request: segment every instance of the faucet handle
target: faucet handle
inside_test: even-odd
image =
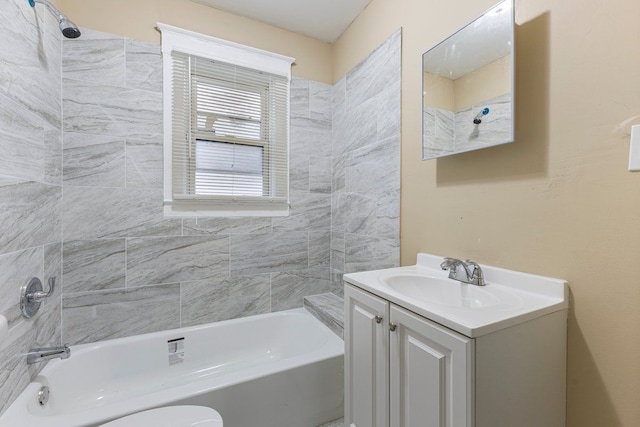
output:
[[[440,268],[441,266],[442,270],[446,270],[452,267],[454,267],[455,269],[456,264],[460,262],[458,259],[453,258],[449,257],[445,257],[442,263],[440,263]]]
[[[48,278],[49,291],[45,292],[42,290],[37,290],[33,292],[26,294],[26,299],[30,302],[34,302],[38,303],[43,301],[43,300],[52,296],[55,290],[55,286],[56,276]]]
[[[49,278],[49,289],[46,293],[43,289],[42,283],[38,277],[32,277],[27,284],[21,287],[20,292],[20,308],[22,313],[25,318],[31,318],[37,313],[43,300],[52,296],[55,289],[55,277]]]
[[[472,266],[475,268],[474,269],[470,278],[475,285],[482,286],[486,285],[484,278],[483,272],[479,264],[475,262],[468,259],[465,261],[468,266]]]

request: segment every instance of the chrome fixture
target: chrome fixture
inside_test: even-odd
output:
[[[38,393],[38,402],[40,406],[44,406],[48,403],[50,395],[50,391],[49,387],[45,386],[42,386]]]
[[[55,347],[39,348],[31,349],[27,354],[27,364],[32,364],[40,362],[57,358],[64,359],[68,359],[71,355],[71,349],[66,344],[61,347]]]
[[[81,33],[77,26],[56,8],[47,0],[28,0],[30,6],[34,8],[36,3],[40,3],[46,6],[57,18],[59,22],[59,27],[63,35],[67,38],[74,39],[79,37]]]
[[[473,123],[477,125],[482,123],[482,117],[488,114],[489,114],[490,110],[488,107],[486,107],[478,113],[473,120]]]
[[[481,267],[476,263],[469,260],[463,261],[453,258],[446,257],[440,266],[443,270],[449,270],[449,278],[454,280],[479,286],[485,286],[486,284]]]
[[[20,303],[20,308],[22,313],[25,318],[31,318],[37,313],[43,300],[53,295],[55,288],[55,282],[56,278],[52,277],[48,279],[49,289],[46,293],[43,291],[42,282],[36,277],[32,277],[26,285],[21,288]]]

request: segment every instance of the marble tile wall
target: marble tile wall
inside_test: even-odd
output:
[[[43,366],[27,365],[25,353],[31,348],[61,344],[62,232],[62,186],[61,79],[61,35],[55,18],[44,8],[32,9],[27,2],[20,0],[6,0],[0,8],[0,266],[0,314],[8,319],[9,335],[0,341],[0,414],[10,405]],[[30,319],[23,318],[19,310],[19,290],[33,275],[45,282],[48,277],[56,276],[58,287],[52,298],[44,302],[38,314]]]
[[[303,297],[332,291],[342,294],[341,273],[399,264],[400,30],[334,86],[297,78],[292,80],[290,177],[291,215],[285,218],[164,218],[162,211],[162,115],[160,47],[84,28],[81,39],[62,40],[54,17],[17,0],[9,0],[0,17],[0,155],[0,312],[10,320],[10,335],[0,345],[0,413],[5,410],[42,366],[26,366],[24,352],[36,346],[85,343],[303,306]],[[17,289],[32,276],[58,278],[59,289],[34,319],[24,320],[18,312]]]
[[[399,265],[400,163],[400,137],[401,51],[401,30],[398,30],[363,61],[333,86],[332,110],[333,118],[331,154],[332,161],[331,226],[331,240],[330,244],[332,292],[342,296],[342,274],[370,269],[394,267]]]
[[[81,39],[64,41],[62,67],[64,144],[62,157],[64,194],[61,206],[61,222],[64,230],[63,249],[63,271],[66,279],[62,302],[63,340],[72,344],[90,342],[192,325],[303,306],[303,297],[330,291],[331,166],[331,109],[332,89],[330,85],[294,78],[291,89],[291,214],[285,218],[164,218],[162,207],[162,100],[160,47],[84,28]]]
[[[455,147],[456,151],[463,151],[475,148],[480,148],[505,142],[510,140],[512,124],[512,112],[511,93],[487,101],[480,105],[475,105],[469,108],[459,111],[455,115],[455,123],[454,127],[455,141]],[[484,116],[480,125],[474,125],[473,120],[480,110],[486,107],[490,108],[489,114]]]
[[[447,110],[430,107],[424,107],[423,112],[423,157],[428,158],[438,156],[448,152],[452,152],[455,148],[455,113]]]
[[[423,142],[423,157],[429,158],[449,153],[481,148],[505,142],[510,140],[512,123],[512,111],[511,94],[506,94],[487,101],[480,105],[476,105],[454,113],[450,111],[430,107],[426,107],[423,112],[423,141],[428,141],[427,145]],[[485,107],[490,107],[490,113],[485,117],[480,125],[474,125],[473,120],[480,110]]]

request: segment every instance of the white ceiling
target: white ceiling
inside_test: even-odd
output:
[[[335,42],[371,0],[243,0],[192,0],[192,1],[282,28],[330,43]]]
[[[424,71],[454,80],[489,63],[507,55],[512,52],[513,19],[512,0],[506,0],[491,8],[481,16],[424,54],[423,59]]]

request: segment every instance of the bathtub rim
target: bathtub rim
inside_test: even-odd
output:
[[[162,339],[180,334],[215,327],[223,327],[229,323],[247,323],[266,317],[295,316],[303,315],[312,319],[328,338],[322,346],[310,353],[304,353],[280,360],[270,364],[242,369],[238,372],[225,373],[211,378],[207,378],[194,382],[157,391],[131,399],[98,407],[94,409],[62,414],[35,414],[29,410],[30,406],[37,405],[37,395],[40,387],[47,384],[46,376],[48,370],[53,370],[57,364],[66,361],[54,360],[45,367],[0,417],[0,427],[37,423],[38,427],[71,427],[98,424],[144,410],[165,406],[175,402],[256,379],[298,368],[320,361],[344,356],[344,341],[317,318],[303,308],[297,308],[282,311],[226,320],[212,323],[131,336],[72,346],[72,356],[74,351],[81,354],[130,343],[142,339]]]

